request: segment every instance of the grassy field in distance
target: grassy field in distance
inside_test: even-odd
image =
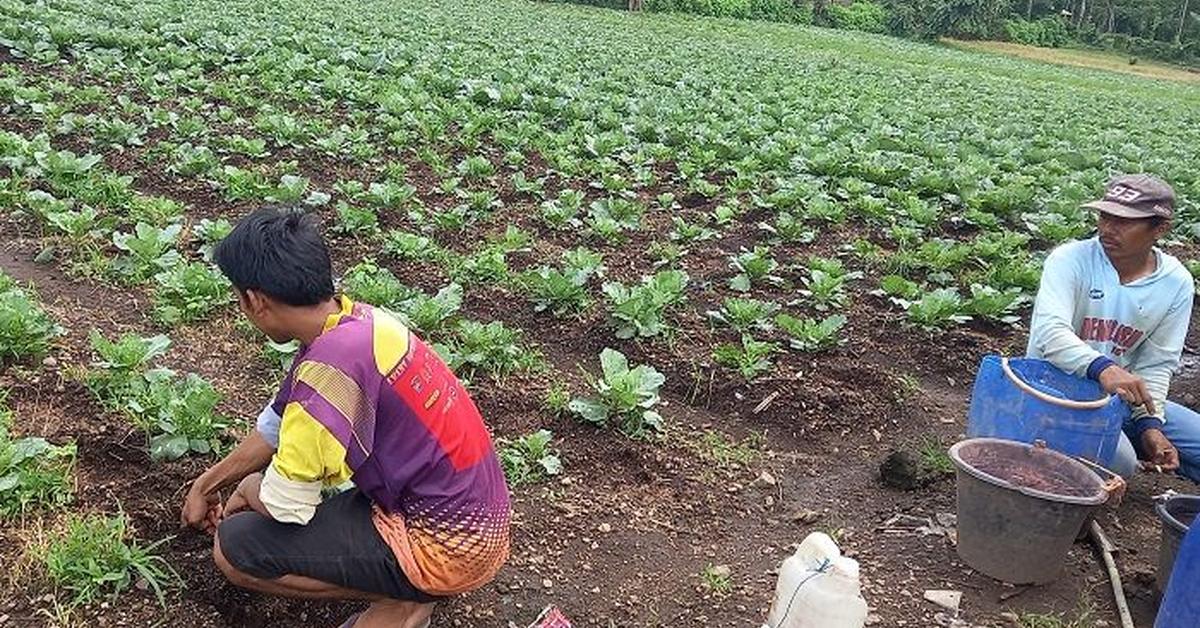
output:
[[[1038,47],[1009,42],[987,41],[970,41],[946,39],[943,43],[959,49],[1007,55],[1029,60],[1061,65],[1085,67],[1135,75],[1148,78],[1196,83],[1200,83],[1200,71],[1120,53],[1097,50]],[[1129,62],[1136,57],[1137,63]]]

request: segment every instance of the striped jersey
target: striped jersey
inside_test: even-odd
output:
[[[434,595],[451,595],[476,588],[493,579],[509,553],[510,501],[504,477],[487,430],[473,401],[445,363],[403,324],[384,311],[340,297],[341,311],[329,317],[319,338],[301,348],[269,411],[280,418],[277,449],[263,483],[263,502],[281,520],[268,502],[268,494],[285,495],[267,481],[291,487],[335,486],[350,480],[373,501],[373,522],[414,587]]]

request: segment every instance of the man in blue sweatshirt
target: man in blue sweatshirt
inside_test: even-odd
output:
[[[1140,467],[1161,472],[1176,471],[1200,483],[1200,415],[1167,399],[1170,378],[1178,366],[1191,316],[1194,282],[1188,270],[1176,259],[1154,246],[1169,230],[1175,203],[1174,191],[1166,182],[1149,175],[1126,175],[1110,181],[1103,199],[1084,206],[1098,211],[1097,237],[1058,246],[1046,259],[1032,318],[1027,356],[1047,360],[1063,370],[1098,381],[1105,391],[1123,397],[1133,409],[1112,467],[1127,478]]]

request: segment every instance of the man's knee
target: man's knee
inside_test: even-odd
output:
[[[1122,433],[1118,447],[1110,466],[1110,470],[1128,480],[1132,479],[1138,468],[1138,459],[1136,451],[1130,440]]]
[[[238,549],[243,541],[246,533],[245,527],[236,525],[238,517],[233,517],[220,525],[214,535],[213,548],[213,556],[215,564],[225,577],[232,583],[238,586],[245,587],[257,578],[242,571],[227,558],[227,551],[231,551],[234,555],[238,555]]]

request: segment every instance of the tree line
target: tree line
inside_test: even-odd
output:
[[[1122,51],[1130,54],[1200,65],[1200,0],[557,0],[627,9],[632,11],[679,12],[715,16],[803,23],[924,39],[947,37],[974,39],[1000,39],[1041,46],[1090,45]]]
[[[1181,46],[1200,39],[1200,0],[882,0],[883,4],[890,14],[891,30],[910,35],[934,36],[994,37],[1003,34],[1004,21],[1016,18],[1027,21],[1052,20],[1060,22],[1078,37],[1085,40],[1107,35],[1120,35]],[[835,0],[812,0],[814,20],[828,19],[831,11],[835,13],[842,7],[866,3]]]

